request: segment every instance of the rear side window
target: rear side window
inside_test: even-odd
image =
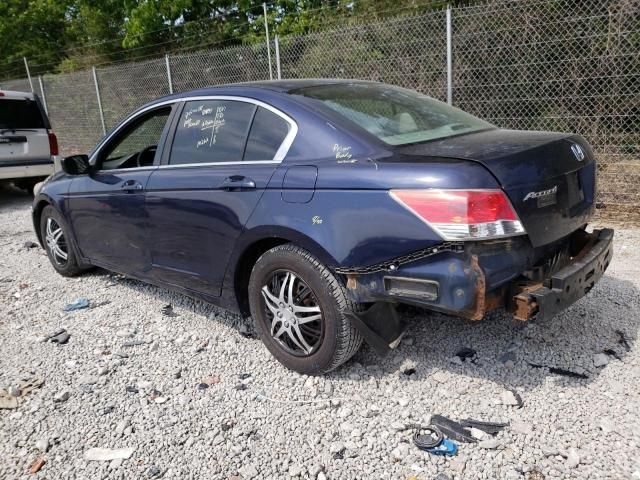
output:
[[[0,129],[38,129],[45,128],[45,124],[40,110],[35,100],[13,99],[6,99],[0,99]]]
[[[247,144],[244,157],[244,161],[272,160],[288,133],[290,126],[288,122],[278,115],[260,106],[257,111],[252,125]]]
[[[244,102],[221,100],[188,101],[184,107],[175,134],[169,164],[188,164],[241,161],[252,120],[257,106]]]

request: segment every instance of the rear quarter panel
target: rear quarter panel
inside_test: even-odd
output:
[[[496,188],[495,179],[481,166],[470,162],[433,159],[411,164],[398,157],[389,162],[389,153],[381,153],[387,157],[384,163],[378,162],[375,157],[352,156],[351,162],[343,162],[344,158],[327,157],[314,162],[285,162],[277,169],[266,191],[247,224],[243,235],[254,236],[256,231],[273,236],[295,232],[299,242],[306,238],[311,252],[324,257],[323,261],[331,266],[354,267],[371,265],[440,243],[442,239],[424,222],[395,201],[389,194],[389,190],[395,188]],[[317,166],[317,179],[311,200],[304,204],[283,201],[283,179],[289,167],[305,164]],[[319,246],[323,251],[313,252],[314,246]]]

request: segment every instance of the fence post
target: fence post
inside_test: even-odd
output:
[[[448,4],[446,12],[446,38],[447,60],[447,103],[452,106],[453,103],[453,70],[452,47],[452,23],[451,6]]]
[[[269,74],[270,80],[273,80],[272,66],[271,55],[270,44],[268,24],[267,15],[267,8],[266,3],[263,3],[264,20],[266,36],[266,41],[268,54]]]
[[[44,109],[47,116],[49,115],[47,103],[45,94],[43,86],[42,76],[38,74],[38,79],[41,92],[41,96],[43,104]]]
[[[29,69],[28,64],[26,57],[23,57],[23,59],[27,75],[30,86],[32,92],[34,92],[34,90],[32,80]]]
[[[280,57],[279,40],[279,36],[275,34],[275,51],[276,63],[277,79],[281,81],[281,68]]]
[[[170,55],[166,54],[165,57],[166,68],[169,91],[170,94],[173,94],[173,89],[171,72],[169,56]]]
[[[95,86],[98,105],[101,122],[103,133],[103,135],[106,135],[106,128],[103,110],[101,100],[100,92],[99,87],[96,70],[95,65],[92,68],[93,77]]]

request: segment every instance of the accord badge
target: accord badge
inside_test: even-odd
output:
[[[553,195],[557,192],[558,188],[558,186],[557,185],[552,188],[551,189],[534,192],[530,192],[524,197],[523,201],[526,201],[530,199],[539,199],[539,198],[548,196]]]

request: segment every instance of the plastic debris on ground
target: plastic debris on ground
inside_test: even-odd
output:
[[[463,419],[460,423],[463,427],[468,428],[475,428],[489,434],[494,435],[500,432],[505,428],[509,426],[509,423],[480,421],[471,419]]]
[[[73,302],[66,304],[64,308],[63,309],[65,312],[69,312],[78,310],[86,308],[88,308],[90,304],[89,300],[86,298],[79,298]]]
[[[441,415],[433,415],[431,419],[431,424],[439,429],[442,433],[444,435],[459,442],[470,443],[475,443],[477,440],[472,436],[470,431],[461,424],[455,421]]]
[[[52,332],[44,337],[45,341],[48,341],[52,343],[64,344],[68,342],[70,335],[63,327]]]
[[[618,344],[622,345],[628,353],[631,349],[631,347],[628,342],[624,333],[625,332],[619,331],[621,330],[616,330],[615,332],[618,336]]]
[[[467,443],[474,443],[478,441],[472,434],[472,430],[480,430],[488,436],[497,434],[509,425],[508,423],[482,421],[471,419],[466,419],[458,422],[441,415],[432,415],[430,425],[425,427],[418,425],[413,425],[411,428],[415,430],[413,437],[413,443],[420,449],[434,455],[455,456],[458,451],[458,446],[455,441]]]
[[[621,357],[615,350],[611,349],[605,349],[604,348],[603,353],[620,361],[622,361],[622,359]]]
[[[39,457],[38,457],[31,466],[29,470],[29,474],[34,474],[40,471],[46,462],[45,458]]]
[[[17,408],[25,397],[32,391],[40,387],[44,384],[44,380],[35,377],[25,381],[17,388],[13,389],[9,387],[9,391],[0,388],[0,409],[13,409]]]
[[[134,452],[134,448],[118,448],[114,449],[104,448],[91,448],[86,451],[84,456],[86,460],[91,461],[109,461],[121,459],[128,459],[132,456]]]
[[[70,335],[68,332],[64,331],[57,335],[50,338],[49,339],[50,342],[60,344],[60,345],[65,344],[69,341]]]
[[[413,443],[420,449],[434,455],[445,456],[453,456],[457,454],[458,450],[457,444],[451,440],[445,437],[438,427],[431,425],[427,427],[417,427],[417,431],[413,434]]]
[[[209,386],[220,383],[221,380],[219,375],[212,375],[202,379],[202,383],[203,383]]]
[[[581,373],[572,371],[557,367],[551,367],[534,363],[528,362],[529,365],[534,368],[548,368],[549,372],[553,374],[565,376],[573,378],[588,379],[588,375]]]
[[[473,363],[475,363],[477,354],[476,350],[475,350],[471,348],[465,347],[461,349],[454,355],[459,358],[463,361],[463,362],[468,360]]]

